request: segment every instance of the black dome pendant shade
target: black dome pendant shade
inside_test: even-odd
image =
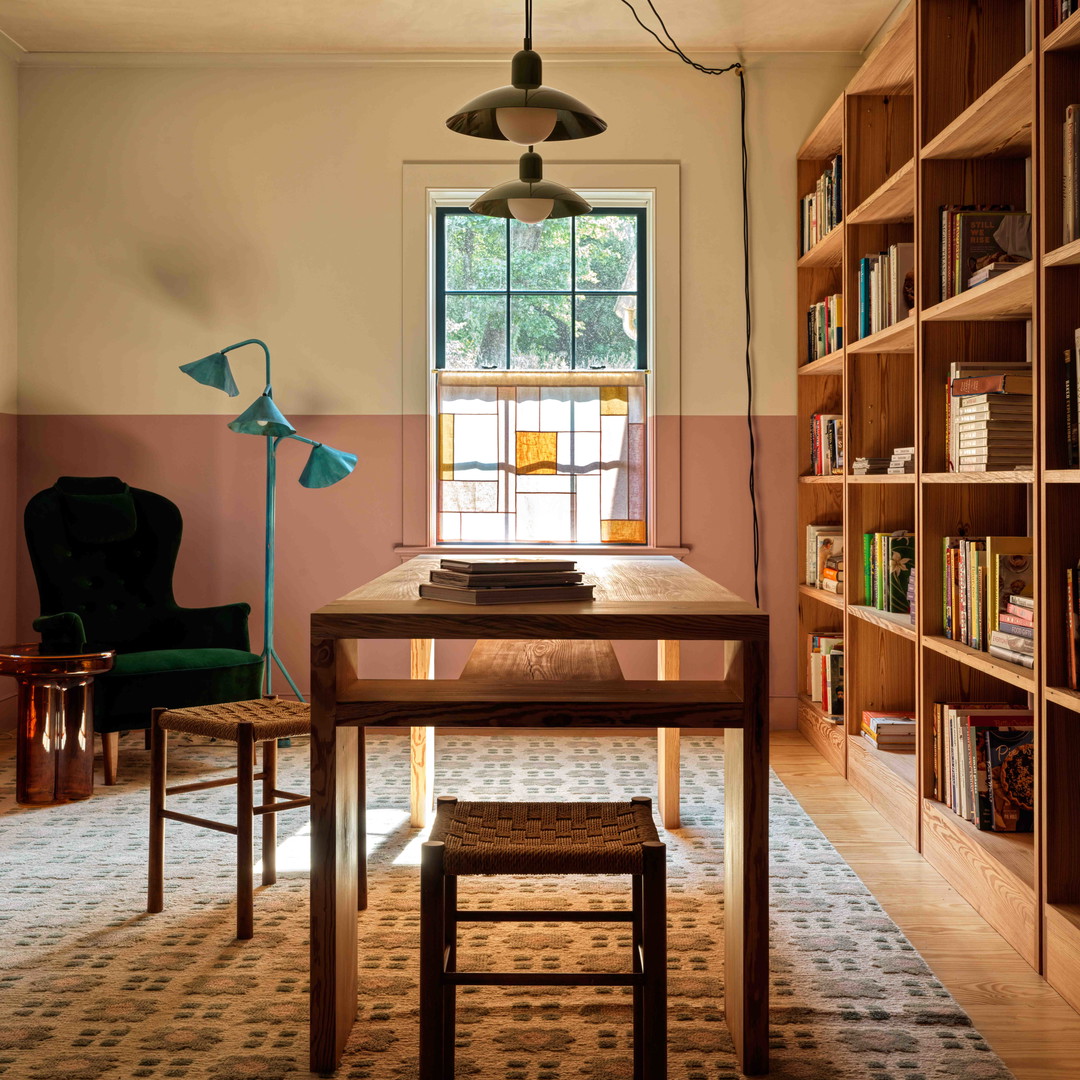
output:
[[[542,158],[531,149],[519,159],[519,179],[499,184],[487,191],[470,205],[470,211],[482,215],[503,218],[513,218],[528,223],[536,223],[546,219],[575,216],[589,213],[593,208],[582,196],[565,186],[543,178]]]
[[[531,14],[532,0],[526,0],[524,47],[512,60],[511,84],[487,92],[468,102],[446,121],[447,127],[456,132],[473,137],[516,142],[523,145],[546,141],[576,140],[599,134],[606,130],[607,124],[584,104],[568,94],[542,84],[542,62],[539,54],[532,50]]]

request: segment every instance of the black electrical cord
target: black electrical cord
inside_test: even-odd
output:
[[[741,170],[744,271],[745,339],[745,370],[747,393],[746,417],[749,443],[749,464],[748,489],[752,514],[754,589],[755,604],[760,606],[759,576],[760,556],[760,537],[755,482],[756,445],[753,418],[752,315],[750,272],[750,246],[748,186],[749,162],[746,129],[746,87],[745,70],[740,62],[736,62],[724,67],[712,68],[695,61],[687,55],[673,38],[652,0],[646,0],[667,41],[642,21],[630,0],[620,0],[631,12],[636,22],[666,50],[696,70],[707,75],[721,75],[734,70],[739,75],[740,99]]]

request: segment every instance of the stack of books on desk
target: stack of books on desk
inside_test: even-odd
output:
[[[575,562],[566,560],[497,559],[474,560],[456,559],[441,559],[440,568],[430,572],[430,582],[419,586],[419,595],[423,598],[476,605],[563,601],[592,601],[594,585],[582,583],[583,574],[577,571]]]

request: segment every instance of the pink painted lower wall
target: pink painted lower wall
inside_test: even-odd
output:
[[[201,606],[243,599],[252,604],[252,644],[261,645],[263,490],[263,444],[259,438],[236,436],[215,416],[66,416],[23,416],[18,419],[18,512],[31,496],[61,475],[118,475],[132,485],[157,491],[176,501],[185,518],[185,531],[176,574],[176,596],[182,605]],[[401,542],[404,505],[402,470],[403,448],[422,427],[413,416],[293,416],[299,433],[357,453],[361,464],[350,478],[327,490],[306,490],[295,482],[306,458],[301,446],[284,446],[279,461],[276,624],[277,646],[302,690],[307,688],[307,627],[309,612],[399,563],[394,547]],[[738,417],[690,417],[681,418],[681,542],[692,549],[688,563],[747,598],[753,593],[745,420]],[[791,557],[794,516],[795,421],[790,416],[757,419],[759,512],[762,538],[762,605],[772,615],[773,726],[794,726],[794,668],[795,568]],[[17,523],[17,632],[25,637],[38,610],[32,572]],[[390,641],[366,649],[365,674],[395,677],[408,674],[407,649]],[[690,643],[683,648],[685,677],[715,678],[716,651]],[[656,654],[643,642],[618,646],[628,676],[650,677]],[[439,676],[456,676],[467,650],[461,646],[441,649]]]

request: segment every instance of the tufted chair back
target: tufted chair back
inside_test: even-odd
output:
[[[81,616],[89,644],[125,652],[180,648],[188,646],[186,626],[173,597],[172,578],[182,532],[182,517],[176,505],[161,495],[135,488],[114,477],[61,477],[52,488],[39,492],[28,502],[24,517],[26,538],[39,592],[42,614],[70,611]]]

